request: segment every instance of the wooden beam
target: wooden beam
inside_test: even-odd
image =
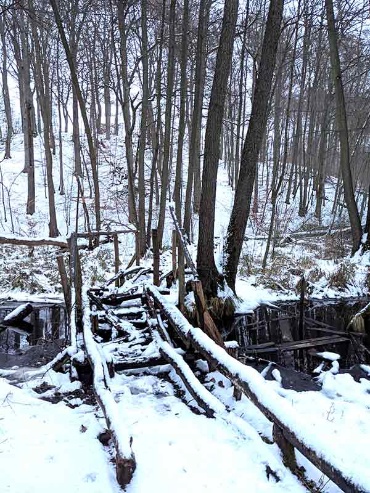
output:
[[[19,237],[8,237],[0,236],[0,244],[7,244],[23,246],[31,247],[38,246],[53,246],[65,249],[68,249],[68,245],[67,241],[50,238],[37,239],[37,238],[32,239]]]

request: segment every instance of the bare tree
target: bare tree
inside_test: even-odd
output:
[[[255,181],[257,162],[266,126],[268,115],[268,110],[277,50],[281,27],[284,0],[271,0],[266,24],[257,79],[255,86],[249,125],[243,148],[238,182],[235,194],[233,207],[228,227],[225,249],[226,256],[225,269],[225,274],[228,285],[235,291],[235,283],[238,265],[250,210],[253,188]]]
[[[232,55],[238,8],[238,0],[230,0],[225,2],[220,40],[217,53],[216,64],[209,105],[205,138],[204,159],[202,181],[202,190],[199,215],[199,237],[197,253],[197,268],[205,293],[208,297],[217,295],[219,276],[214,257],[214,228],[217,176],[220,154],[220,144],[222,124],[227,86],[231,65]]]

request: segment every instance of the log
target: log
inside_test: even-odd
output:
[[[2,322],[6,325],[15,325],[19,322],[24,320],[29,314],[33,312],[33,307],[31,303],[27,303],[19,306],[6,315]]]
[[[115,371],[117,372],[131,370],[147,368],[155,366],[160,366],[167,365],[167,360],[163,357],[151,357],[147,358],[139,357],[137,358],[121,360],[115,360],[114,365]]]
[[[39,239],[35,238],[31,239],[19,237],[8,237],[0,236],[0,244],[9,244],[29,247],[36,246],[55,246],[64,249],[68,249],[68,245],[67,241],[60,240],[51,238],[47,238]]]
[[[136,462],[134,454],[132,450],[132,439],[122,427],[121,421],[117,405],[111,392],[109,386],[110,377],[108,368],[106,362],[102,359],[100,351],[92,336],[90,321],[90,314],[88,299],[84,299],[83,335],[87,357],[93,370],[93,382],[94,392],[98,403],[102,410],[106,420],[108,428],[111,432],[115,447],[116,453],[116,477],[118,482],[124,489],[131,480],[136,467]]]

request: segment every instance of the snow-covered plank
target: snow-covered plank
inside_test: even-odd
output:
[[[131,449],[132,440],[128,432],[124,429],[118,407],[110,390],[109,385],[109,373],[106,362],[102,357],[101,353],[93,337],[91,329],[89,302],[86,291],[83,291],[83,332],[86,351],[89,360],[93,370],[93,381],[95,393],[100,406],[103,412],[109,429],[111,430],[116,450],[116,474],[118,482],[123,488],[130,482],[136,467],[135,457]]]
[[[20,305],[13,310],[4,317],[3,322],[8,323],[6,324],[15,323],[21,321],[25,318],[33,311],[33,307],[31,303],[26,303]]]

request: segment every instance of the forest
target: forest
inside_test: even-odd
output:
[[[0,449],[1,486],[10,492],[140,493],[267,492],[370,493],[369,451],[370,365],[370,171],[370,4],[365,0],[0,0]]]
[[[141,258],[151,248],[151,230],[157,229],[160,248],[168,245],[166,231],[172,228],[167,205],[174,202],[178,220],[189,240],[197,244],[197,269],[207,296],[214,296],[224,281],[235,291],[236,278],[247,256],[243,253],[247,224],[251,225],[255,235],[266,238],[257,263],[264,272],[273,264],[277,245],[294,230],[294,220],[306,229],[349,229],[342,241],[345,255],[367,248],[369,181],[368,39],[369,3],[358,1],[224,1],[97,1],[18,0],[1,3],[0,27],[1,43],[1,138],[4,154],[0,169],[1,223],[4,233],[29,235],[16,224],[23,221],[38,223],[37,210],[47,208],[48,237],[66,236],[73,231],[107,231],[129,223],[137,230]],[[232,200],[222,240],[222,266],[215,258],[215,218],[219,170],[226,174]],[[23,142],[26,203],[15,219],[14,176],[8,178],[6,165]],[[42,173],[42,192],[36,176]],[[44,195],[47,203],[40,202],[37,194]],[[63,276],[63,262],[58,260],[59,270]],[[287,215],[290,204],[297,206]]]

